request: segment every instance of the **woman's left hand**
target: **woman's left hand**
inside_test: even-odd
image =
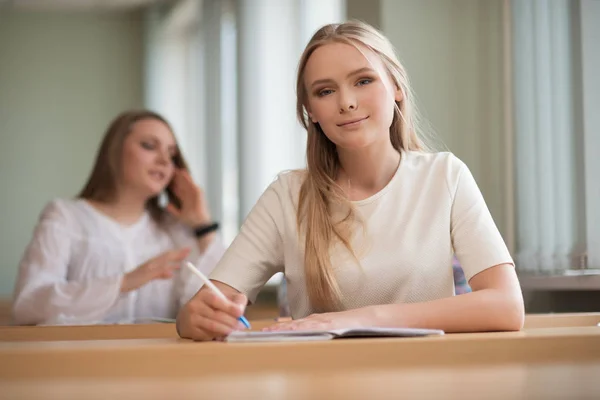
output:
[[[355,311],[334,312],[318,314],[314,314],[302,319],[280,322],[268,327],[264,328],[263,331],[300,330],[327,330],[360,327],[366,325],[361,315]]]
[[[195,184],[189,172],[183,169],[176,169],[170,187],[181,203],[181,208],[177,208],[172,202],[167,205],[166,210],[178,219],[192,228],[211,222],[211,217],[208,209],[208,205],[202,189]]]

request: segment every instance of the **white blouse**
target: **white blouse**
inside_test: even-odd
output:
[[[13,317],[16,324],[79,324],[102,323],[131,323],[149,319],[175,318],[179,307],[189,300],[202,286],[201,280],[186,268],[180,268],[171,279],[152,281],[138,289],[127,293],[120,293],[121,283],[124,275],[152,258],[170,250],[185,247],[192,249],[187,259],[205,274],[210,273],[226,249],[218,238],[201,255],[199,251],[196,239],[191,231],[183,225],[172,221],[161,228],[147,212],[138,222],[130,226],[124,226],[98,211],[84,200],[56,199],[45,207],[29,244],[21,261],[13,300]]]

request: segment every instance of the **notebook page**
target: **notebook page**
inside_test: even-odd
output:
[[[315,341],[330,340],[334,338],[334,335],[328,332],[322,331],[235,331],[225,338],[225,342],[271,342],[300,341]]]

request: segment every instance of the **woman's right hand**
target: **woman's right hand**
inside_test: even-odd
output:
[[[121,286],[121,292],[123,293],[138,289],[153,280],[158,279],[170,279],[173,275],[174,270],[179,269],[182,261],[190,254],[190,248],[184,248],[165,252],[149,260],[132,271],[124,275]]]
[[[177,331],[182,338],[192,339],[199,341],[207,341],[217,339],[221,339],[236,330],[245,329],[243,324],[237,319],[243,314],[247,304],[247,297],[231,287],[219,282],[213,282],[224,295],[228,299],[224,300],[207,287],[203,286],[193,298],[179,310],[176,322]]]

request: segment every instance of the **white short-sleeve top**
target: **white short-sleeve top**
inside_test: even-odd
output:
[[[366,234],[355,234],[352,242],[353,248],[359,257],[360,264],[356,262],[342,246],[335,246],[331,253],[332,264],[343,296],[341,305],[345,309],[353,309],[371,305],[427,301],[454,295],[452,262],[453,254],[457,256],[468,280],[479,272],[496,265],[514,262],[493,220],[475,180],[466,165],[451,153],[402,152],[398,169],[389,183],[380,191],[367,199],[353,202],[358,216],[365,222]],[[305,172],[284,172],[268,187],[248,216],[239,234],[220,261],[210,277],[230,285],[246,295],[253,301],[262,285],[275,273],[284,272],[288,287],[288,299],[292,317],[300,318],[313,313],[307,294],[304,269],[303,238],[299,237],[296,222],[296,214],[299,192]]]

